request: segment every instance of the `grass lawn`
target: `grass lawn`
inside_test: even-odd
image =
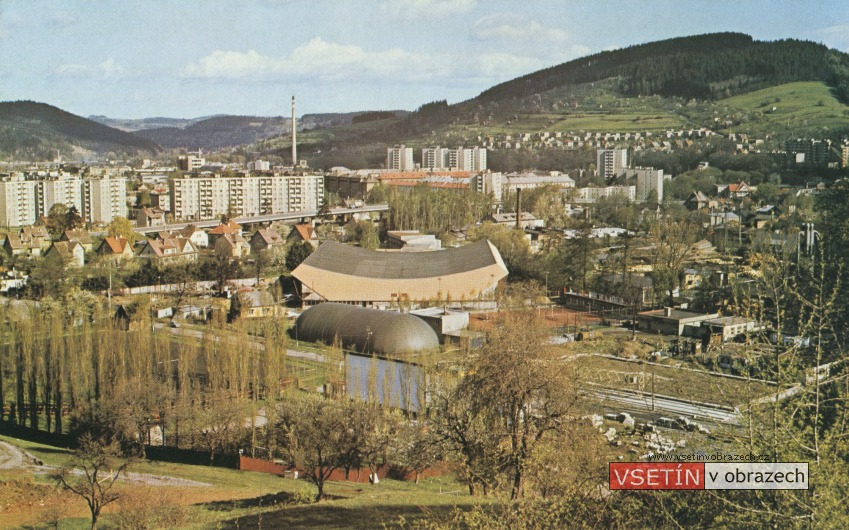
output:
[[[325,490],[330,498],[320,503],[303,502],[315,496],[315,487],[306,481],[283,478],[269,474],[199,466],[142,461],[130,465],[130,472],[186,479],[205,483],[209,486],[148,486],[135,483],[121,483],[116,486],[123,498],[106,507],[101,519],[104,528],[114,527],[122,516],[141,518],[165,514],[172,518],[158,524],[165,527],[206,529],[221,528],[375,528],[396,526],[402,519],[408,521],[438,514],[447,515],[455,508],[486,501],[468,496],[465,485],[452,476],[424,479],[418,484],[387,479],[376,485],[341,482],[328,482]],[[71,493],[57,489],[47,475],[31,468],[0,470],[0,489],[6,493],[0,501],[0,528],[52,528],[55,521],[62,530],[89,528],[90,521],[85,502]],[[1,436],[0,440],[19,447],[44,462],[45,466],[60,466],[70,457],[68,450]]]
[[[721,108],[735,109],[743,112],[749,117],[749,121],[733,128],[737,132],[747,132],[753,134],[771,134],[803,130],[810,131],[814,130],[823,131],[836,127],[845,127],[849,116],[849,108],[838,101],[825,84],[818,82],[795,82],[752,92],[717,101],[714,106]]]

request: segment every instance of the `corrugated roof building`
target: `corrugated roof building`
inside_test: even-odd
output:
[[[308,303],[327,301],[353,303],[365,305],[386,305],[437,300],[441,301],[468,302],[491,300],[498,282],[507,276],[508,271],[497,249],[486,239],[465,246],[430,252],[411,253],[374,251],[335,242],[324,243],[291,273],[302,285],[302,298]]]

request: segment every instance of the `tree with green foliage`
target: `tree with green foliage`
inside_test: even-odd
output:
[[[107,236],[117,238],[126,238],[132,247],[141,236],[133,230],[133,226],[127,218],[120,216],[116,216],[107,226]]]
[[[309,242],[301,241],[291,245],[287,252],[285,262],[287,268],[291,271],[298,267],[314,250],[313,246]]]

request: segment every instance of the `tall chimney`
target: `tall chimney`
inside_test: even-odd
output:
[[[296,116],[295,101],[295,97],[293,94],[292,99],[292,114],[291,118],[292,124],[292,160],[293,168],[297,166],[297,161],[296,138]]]
[[[517,188],[516,209],[516,230],[522,230],[521,219],[521,188]]]

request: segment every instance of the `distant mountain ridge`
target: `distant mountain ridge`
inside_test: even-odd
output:
[[[267,139],[291,134],[291,117],[270,117],[218,115],[213,117],[190,120],[174,120],[181,122],[172,126],[138,129],[134,134],[152,141],[166,148],[217,149],[255,143]],[[363,112],[307,114],[298,119],[298,130],[308,130],[327,127],[338,127],[350,125],[356,117],[366,116],[366,119],[375,113],[367,111]],[[390,114],[394,117],[406,115],[406,111],[383,111],[380,115]],[[152,123],[153,119],[146,119],[147,123]],[[106,120],[118,122],[123,120],[111,120]]]
[[[0,158],[19,160],[54,160],[58,152],[67,158],[84,158],[105,155],[151,156],[161,151],[160,146],[149,140],[137,136],[70,113],[48,104],[29,101],[17,101],[13,102],[0,102]]]
[[[555,89],[616,78],[623,96],[652,96],[715,99],[774,85],[798,81],[822,81],[835,88],[837,97],[844,102],[849,101],[849,55],[813,42],[796,40],[757,41],[748,35],[737,33],[717,33],[669,39],[595,54],[537,71],[497,85],[485,91],[471,101],[482,103],[525,97]]]

